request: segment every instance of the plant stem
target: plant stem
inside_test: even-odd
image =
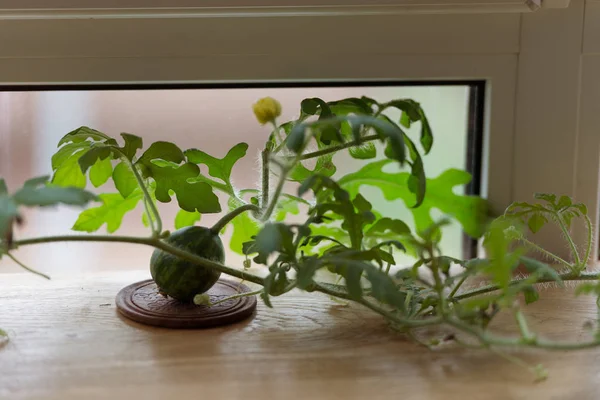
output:
[[[154,218],[150,211],[148,201],[144,196],[143,203],[144,203],[145,215],[148,219],[148,223],[153,233],[157,231],[155,224]]]
[[[585,219],[587,227],[588,233],[587,242],[587,246],[585,254],[585,257],[583,261],[583,265],[580,266],[579,272],[580,272],[585,269],[586,269],[590,256],[592,248],[593,242],[593,228],[592,223],[589,217],[590,216],[585,215]]]
[[[464,283],[468,278],[468,275],[464,275],[455,286],[450,293],[448,297],[451,299],[452,299],[457,292]]]
[[[448,325],[458,329],[475,337],[484,345],[489,345],[486,340],[484,332],[477,328],[471,326],[457,319],[449,317],[444,317],[444,323]]]
[[[434,325],[442,323],[442,318],[438,317],[426,319],[413,319],[415,320],[401,318],[383,308],[376,305],[364,299],[357,302],[383,316],[389,320],[403,326],[410,327],[421,327]]]
[[[531,347],[552,350],[572,350],[592,348],[600,346],[600,340],[578,343],[569,343],[538,340],[525,342],[520,338],[509,338],[495,337],[476,327],[471,326],[455,318],[448,316],[443,316],[424,319],[408,319],[402,318],[391,312],[362,298],[358,300],[351,298],[349,294],[344,291],[336,289],[334,285],[316,283],[313,290],[335,297],[357,302],[386,318],[390,321],[404,327],[413,328],[443,324],[452,326],[477,338],[485,347],[496,346]],[[148,245],[159,249],[203,267],[213,269],[232,276],[264,286],[264,278],[193,255],[184,250],[172,246],[156,238],[148,238],[117,236],[53,236],[20,240],[13,243],[14,247],[37,244],[68,241],[77,242],[116,242]],[[563,280],[597,280],[600,273],[576,275],[566,274],[562,275]],[[498,289],[498,287],[493,285],[455,297],[464,298]],[[40,275],[46,276],[30,269],[8,254],[8,256],[24,268]],[[238,297],[247,296],[251,294],[246,293],[238,295]],[[529,330],[525,329],[525,333],[529,334]],[[521,281],[516,279],[513,284]],[[551,280],[540,280],[546,282]],[[259,293],[263,290],[252,293]]]
[[[210,307],[223,303],[227,301],[250,296],[258,295],[263,292],[264,289],[254,291],[236,294],[236,295],[229,296],[222,299],[213,303],[210,303]]]
[[[526,343],[530,344],[534,344],[536,340],[535,334],[532,334],[530,330],[524,315],[519,309],[516,309],[514,315],[518,325],[520,331]]]
[[[235,200],[240,204],[244,205],[248,203],[241,198],[240,198],[230,183],[225,184],[209,178],[202,175],[200,175],[194,178],[194,182],[202,182],[206,183],[210,185],[214,188],[222,192],[227,194]]]
[[[504,359],[518,366],[523,368],[532,373],[536,376],[536,381],[544,380],[545,376],[540,375],[534,366],[529,365],[528,363],[521,359],[491,347],[487,348],[492,352]]]
[[[153,236],[158,237],[162,232],[162,221],[157,209],[147,189],[143,179],[137,170],[135,166],[127,157],[123,155],[122,159],[128,164],[134,175],[139,186],[143,193],[145,200],[146,212],[148,215],[149,222],[153,229]],[[154,223],[152,223],[152,215],[150,215],[150,211],[154,217]]]
[[[282,174],[273,194],[272,200],[270,201],[269,205],[261,217],[261,221],[265,221],[269,219],[275,208],[284,186],[286,177],[287,177],[287,172],[284,174]]]
[[[498,285],[492,284],[463,293],[454,297],[454,300],[461,300],[472,297],[492,292],[500,289]],[[583,273],[578,275],[570,272],[568,273],[559,275],[563,281],[579,281],[600,280],[600,273]],[[554,279],[546,278],[542,278],[534,283],[543,283],[554,282]],[[517,279],[510,282],[510,286],[515,285],[525,280],[526,279]]]
[[[262,181],[262,189],[260,198],[261,200],[261,213],[265,211],[269,202],[269,186],[270,172],[269,167],[270,157],[271,151],[266,147],[261,154],[261,159]]]
[[[145,214],[148,220],[149,225],[153,235],[155,235],[157,231],[155,224],[155,221],[153,215],[150,210],[149,202],[145,195],[144,196],[143,200],[144,210]]]
[[[170,245],[156,238],[146,238],[122,236],[66,236],[56,236],[27,239],[14,242],[15,248],[21,246],[46,243],[59,242],[114,242],[138,244],[146,245],[154,247],[193,263],[203,267],[213,269],[234,277],[246,280],[260,285],[264,285],[264,278],[230,267],[221,264],[189,253],[186,251]]]
[[[558,256],[548,251],[531,241],[523,237],[523,238],[520,239],[523,243],[529,246],[535,250],[547,256],[548,257],[553,259],[573,271],[574,267],[574,266],[565,260]]]
[[[266,209],[260,217],[260,221],[268,221],[276,206],[284,186],[286,180],[289,173],[300,160],[300,158],[306,146],[307,142],[311,140],[315,133],[311,131],[308,136],[305,138],[304,143],[300,151],[293,158],[293,162],[286,164],[279,164],[281,171],[278,183],[272,197],[271,198]],[[269,156],[267,160],[263,160],[263,178],[265,173],[265,164],[267,170],[272,158],[270,153]],[[264,194],[265,180],[263,180],[263,196]],[[264,202],[263,201],[263,205],[268,203]],[[266,193],[268,193],[268,185],[267,189]],[[289,136],[286,137],[286,141],[287,139]],[[267,178],[266,182],[268,182]]]
[[[304,160],[313,158],[321,156],[339,151],[348,148],[360,145],[363,143],[379,139],[379,136],[376,135],[364,136],[360,141],[353,141],[343,144],[331,147],[317,151],[305,154],[300,157],[300,160]]]
[[[410,306],[413,295],[413,292],[411,291],[407,291],[406,298],[405,296],[404,306],[407,311],[408,316],[410,316],[414,313],[411,312],[411,308]]]
[[[359,145],[364,142],[375,140],[379,138],[377,135],[366,136],[359,141],[355,141],[321,150],[315,152],[302,155],[307,142],[315,135],[312,131],[305,139],[304,145],[301,151],[293,158],[292,162],[286,165],[279,163],[281,172],[278,183],[272,197],[269,202],[268,191],[269,193],[268,178],[269,173],[268,164],[270,160],[271,153],[266,147],[262,154],[262,174],[263,197],[262,208],[263,212],[260,219],[264,221],[268,220],[276,206],[278,200],[288,175],[292,168],[300,161],[339,151],[339,150],[350,147]],[[268,204],[267,208],[265,210],[265,204]],[[279,147],[274,151],[277,153]],[[284,144],[285,140],[280,146]]]
[[[246,204],[230,212],[224,216],[211,227],[210,229],[213,233],[217,234],[230,222],[236,217],[244,212],[249,211],[260,211],[260,208],[258,206],[251,204]]]
[[[158,240],[153,240],[149,243],[144,243],[150,245],[203,267],[214,269],[231,276],[264,286],[264,278],[251,274],[247,272],[223,265],[189,253],[185,251],[167,244],[165,242]]]
[[[286,293],[296,288],[297,284],[297,280],[295,280],[291,282],[284,288],[283,292]]]
[[[445,323],[473,336],[475,336],[485,347],[496,346],[519,347],[538,348],[543,349],[560,351],[565,350],[577,350],[598,347],[600,344],[600,340],[596,340],[585,342],[574,343],[562,342],[558,342],[539,339],[532,343],[525,343],[519,338],[507,338],[492,336],[481,330],[472,327],[458,320],[449,318],[443,320]]]
[[[276,133],[277,138],[281,144],[283,143],[285,139],[282,135],[276,120],[274,119],[271,123],[273,126],[274,130]]]
[[[10,253],[6,253],[7,256],[21,267],[26,270],[37,275],[49,280],[51,279],[49,276],[45,274],[35,270],[27,266],[11,254]]]
[[[204,182],[209,184],[216,189],[233,196],[235,194],[232,188],[229,186],[225,184],[209,178],[205,176],[201,175],[200,175],[194,178],[195,183],[196,182]]]
[[[575,259],[576,269],[579,269],[581,266],[581,261],[579,253],[575,244],[570,234],[566,225],[561,217],[558,213],[555,213],[556,218],[561,229],[571,249],[572,255]]]
[[[262,215],[260,216],[260,220],[264,222],[268,220],[272,214],[276,206],[284,186],[286,180],[289,173],[298,160],[298,156],[296,156],[294,162],[290,164],[286,165],[280,165],[281,171],[278,182],[272,197],[271,197],[269,202],[263,202],[263,206],[267,205],[266,209],[263,207]],[[268,191],[268,163],[272,160],[269,158],[266,165],[267,165],[267,193]],[[263,179],[264,177],[264,164],[263,165]],[[263,180],[263,189],[264,191],[265,185]]]
[[[448,313],[447,304],[446,306],[447,300],[444,294],[444,285],[440,277],[440,272],[438,263],[438,259],[435,255],[435,251],[433,246],[428,246],[427,250],[429,258],[431,259],[430,267],[429,268],[433,275],[435,286],[434,284],[434,289],[438,295],[439,300],[438,307],[440,315],[445,315]]]
[[[400,333],[405,333],[409,338],[417,344],[424,347],[432,352],[433,348],[433,347],[427,343],[419,339],[414,333],[412,329],[409,329],[405,331],[407,332],[402,332]]]
[[[433,318],[421,320],[412,320],[401,318],[390,312],[362,298],[358,300],[351,298],[347,293],[332,289],[326,285],[317,282],[314,290],[328,295],[356,302],[383,316],[389,320],[403,326],[410,327],[418,327],[434,325],[442,322],[442,318]]]

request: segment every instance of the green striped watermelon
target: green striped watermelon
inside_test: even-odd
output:
[[[151,275],[161,292],[173,298],[183,302],[192,302],[195,295],[205,293],[217,282],[221,273],[212,269],[205,268],[170,254],[157,248],[152,254],[150,265]],[[198,256],[223,264],[225,259],[223,244],[219,236],[207,228],[198,226],[190,226],[175,231],[164,241],[173,246],[187,251]]]

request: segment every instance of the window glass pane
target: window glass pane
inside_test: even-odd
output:
[[[66,133],[82,125],[89,126],[115,136],[127,132],[142,136],[146,147],[155,140],[170,140],[183,149],[195,147],[220,158],[236,143],[245,142],[249,144],[248,156],[238,163],[233,172],[233,180],[238,188],[258,187],[259,181],[258,155],[270,130],[257,123],[250,107],[259,97],[272,96],[282,102],[283,112],[280,122],[297,118],[301,100],[308,97],[320,97],[327,101],[351,97],[369,96],[381,102],[399,98],[410,98],[420,102],[428,116],[434,133],[435,143],[431,152],[425,159],[425,168],[429,178],[434,178],[449,168],[466,169],[467,162],[469,107],[470,86],[464,85],[420,86],[407,86],[284,88],[161,89],[149,90],[69,91],[11,92],[0,93],[0,130],[1,150],[0,173],[13,188],[29,177],[51,173],[50,159],[60,138]],[[20,249],[18,254],[28,264],[53,275],[78,273],[82,271],[146,268],[152,249],[133,245],[78,243],[62,243]],[[26,224],[17,232],[20,237],[68,233],[80,210],[61,206],[58,210],[26,211]],[[402,201],[387,202],[379,189],[363,187],[362,191],[374,205],[388,216],[412,222],[412,213]],[[442,247],[448,255],[461,257],[463,248],[463,236],[459,225],[453,225],[445,231]],[[142,206],[127,215],[118,233],[125,235],[143,235],[148,231],[141,223]],[[345,153],[336,156],[337,177],[356,170],[366,162],[355,160]],[[173,229],[173,220],[177,209],[174,201],[170,204],[158,203],[167,229]],[[240,266],[242,257],[229,252],[227,264]],[[210,225],[217,219],[217,215],[204,215],[201,224]],[[409,129],[412,138],[419,138],[419,126]],[[397,121],[400,116],[399,112],[390,111],[388,115]],[[114,187],[107,185],[95,191],[114,191]],[[2,272],[16,270],[4,263]],[[387,171],[399,171],[397,166],[387,166]],[[432,215],[436,219],[443,215],[435,209]],[[465,188],[457,187],[454,193],[461,194]]]

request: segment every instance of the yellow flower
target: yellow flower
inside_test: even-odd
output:
[[[259,122],[264,125],[270,122],[274,122],[276,118],[281,115],[281,104],[276,100],[270,97],[266,97],[257,101],[253,106],[253,110],[256,117]]]

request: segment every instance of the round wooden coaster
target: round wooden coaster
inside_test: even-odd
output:
[[[155,283],[150,279],[135,283],[124,288],[117,294],[116,301],[117,308],[121,314],[132,320],[143,324],[161,327],[179,329],[206,328],[231,324],[238,322],[251,316],[256,307],[257,301],[255,296],[243,297],[226,301],[211,307],[179,302],[171,298],[167,298],[160,294]],[[215,302],[227,297],[241,293],[250,292],[249,288],[245,285],[224,280],[219,280],[207,293],[210,297],[211,302]]]

